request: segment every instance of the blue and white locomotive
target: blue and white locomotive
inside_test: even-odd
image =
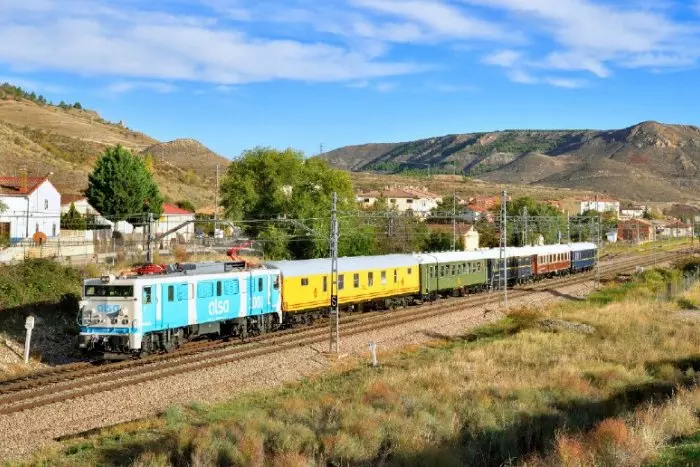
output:
[[[106,276],[85,281],[78,320],[80,328],[79,347],[88,353],[97,354],[106,359],[115,359],[172,349],[193,338],[207,335],[244,336],[274,329],[282,324],[280,274],[278,270],[262,268],[247,269],[236,262],[202,263],[171,266],[162,274],[119,276]]]

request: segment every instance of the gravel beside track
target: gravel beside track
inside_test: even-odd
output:
[[[193,402],[215,402],[229,399],[242,391],[277,385],[322,371],[334,365],[324,353],[328,350],[327,336],[322,342],[304,345],[291,345],[282,351],[258,355],[189,371],[173,370],[174,374],[154,379],[154,373],[134,374],[112,389],[109,383],[97,383],[77,389],[82,395],[76,398],[17,412],[0,415],[0,459],[20,458],[39,448],[52,444],[57,437],[69,435],[157,414],[172,405]],[[356,329],[354,335],[345,334],[341,317],[341,348],[343,352],[352,355],[367,354],[367,345],[371,340],[377,343],[380,352],[437,339],[448,339],[474,327],[502,317],[497,304],[459,306],[460,298],[440,301],[438,307],[445,312],[388,327],[379,326],[379,320],[362,320],[363,326]],[[531,293],[518,297],[514,290],[510,304],[514,307],[540,305],[555,300],[583,297],[593,290],[593,282],[589,281],[557,286],[553,280],[552,290]],[[0,408],[11,406],[9,402],[5,404],[0,396]],[[49,390],[45,396],[50,398],[53,391]],[[225,358],[213,356],[209,360]]]

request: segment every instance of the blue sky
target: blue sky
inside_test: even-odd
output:
[[[517,128],[619,128],[645,120],[699,125],[700,2],[671,0],[153,0],[149,2],[136,0],[0,0],[0,81],[9,81],[42,93],[56,102],[77,100],[111,120],[125,120],[128,126],[163,140],[192,136],[228,158],[256,145],[298,148],[309,154],[349,144],[402,141],[451,133]]]

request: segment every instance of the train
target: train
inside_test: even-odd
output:
[[[170,351],[193,339],[211,337],[246,337],[310,322],[330,312],[331,294],[331,258],[305,260],[269,261],[254,266],[238,261],[177,264],[168,266],[150,265],[119,276],[109,275],[85,280],[77,318],[79,327],[78,347],[87,354],[107,360],[124,359],[162,351]],[[499,248],[459,251],[338,258],[337,290],[335,294],[339,309],[352,311],[387,310],[426,302],[449,296],[461,296],[501,288],[504,271],[509,286],[547,278],[584,272],[594,268],[597,260],[597,246],[593,243],[578,243],[506,248],[505,261]]]

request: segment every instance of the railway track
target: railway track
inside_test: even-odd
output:
[[[196,342],[184,347],[176,353],[150,356],[142,359],[97,366],[81,362],[7,381],[0,382],[0,415],[8,414],[167,377],[322,342],[328,338],[328,320],[311,326],[287,330],[255,337],[242,342]],[[343,336],[350,336],[377,329],[423,320],[432,316],[452,313],[470,307],[487,305],[500,302],[503,296],[497,292],[442,300],[420,306],[410,307],[394,311],[359,314],[348,314],[341,318]],[[659,253],[652,258],[648,256],[628,258],[600,266],[600,278],[627,271],[636,266],[646,266],[675,259],[688,252],[687,251]],[[511,289],[508,297],[516,298],[561,287],[590,281],[595,272],[562,277]]]

